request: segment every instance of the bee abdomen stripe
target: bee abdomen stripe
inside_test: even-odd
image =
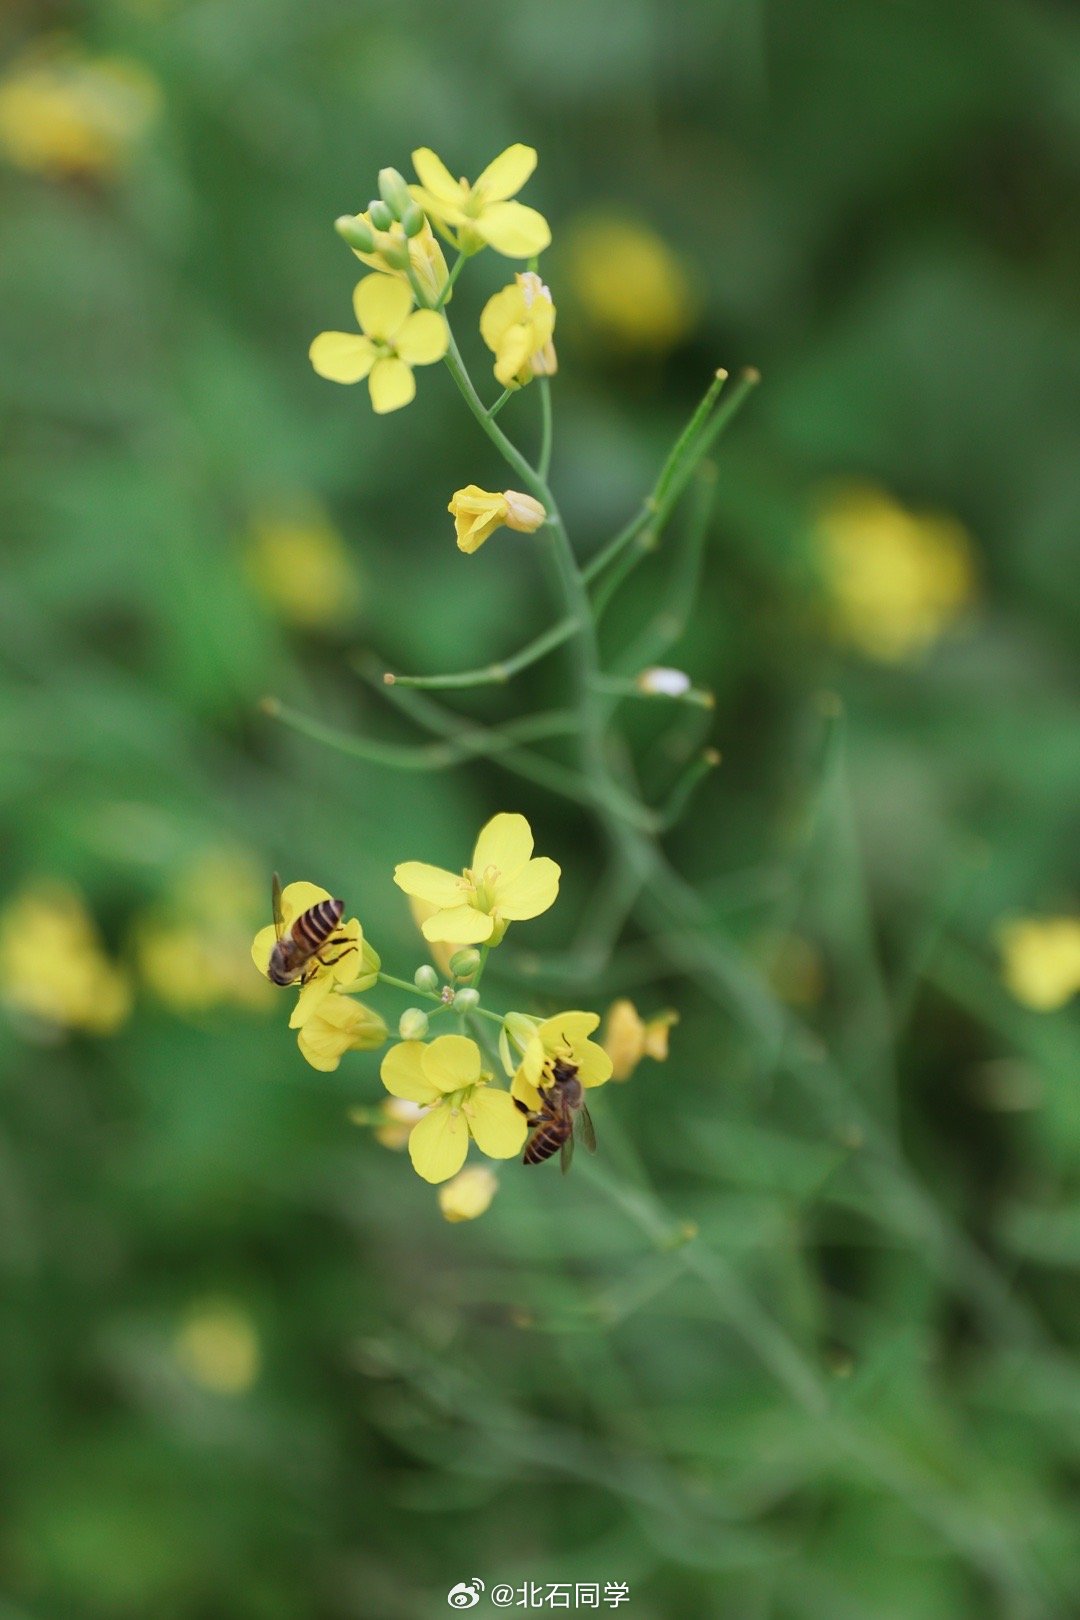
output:
[[[539,1163],[552,1156],[561,1146],[567,1134],[563,1129],[550,1127],[538,1130],[527,1144],[524,1155],[524,1163]]]
[[[313,951],[327,939],[340,921],[344,906],[342,900],[328,899],[318,903],[299,916],[292,925],[292,936]]]

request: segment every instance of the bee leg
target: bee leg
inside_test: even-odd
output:
[[[532,1129],[545,1122],[545,1116],[534,1112],[529,1109],[528,1105],[517,1098],[513,1098],[514,1105],[520,1111],[526,1115],[527,1123]]]

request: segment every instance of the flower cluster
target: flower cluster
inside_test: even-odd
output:
[[[535,856],[533,832],[524,815],[501,812],[480,829],[469,865],[458,873],[419,861],[399,863],[394,881],[410,897],[418,923],[439,967],[423,962],[408,982],[385,973],[359,922],[323,889],[309,883],[292,882],[281,891],[279,916],[256,934],[250,954],[261,975],[291,984],[297,992],[289,1017],[303,1056],[314,1068],[336,1069],[347,1050],[376,1050],[390,1039],[386,1021],[355,997],[380,982],[409,992],[426,1004],[409,1006],[399,1015],[398,1038],[383,1055],[379,1074],[388,1097],[380,1109],[352,1109],[355,1122],[371,1126],[384,1146],[406,1149],[419,1177],[440,1187],[440,1208],[447,1221],[472,1220],[489,1208],[498,1180],[481,1163],[464,1168],[471,1144],[487,1159],[503,1161],[521,1153],[531,1128],[551,1107],[559,1076],[577,1081],[581,1092],[603,1085],[616,1071],[611,1053],[591,1038],[601,1022],[598,1013],[572,1009],[541,1019],[517,1010],[499,1014],[481,1004],[480,986],[487,956],[503,940],[510,925],[540,916],[558,897],[561,867],[548,856]],[[666,1029],[675,1016],[666,1013],[649,1025],[641,1047],[655,1057],[666,1056]],[[454,1032],[430,1029],[441,1016],[458,1021]],[[629,1073],[624,1050],[618,1049],[622,1079]]]

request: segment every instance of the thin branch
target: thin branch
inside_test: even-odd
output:
[[[387,686],[397,685],[420,688],[441,689],[459,689],[494,684],[503,684],[517,673],[538,661],[578,632],[577,620],[568,617],[561,620],[510,657],[472,670],[427,676],[406,676],[388,672],[382,677]]]

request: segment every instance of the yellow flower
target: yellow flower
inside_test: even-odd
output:
[[[613,1074],[612,1060],[602,1046],[588,1038],[601,1022],[598,1014],[570,1010],[543,1021],[535,1027],[525,1046],[523,1056],[512,1083],[511,1094],[533,1111],[542,1105],[537,1087],[549,1084],[554,1063],[558,1060],[577,1068],[577,1077],[584,1088],[591,1088],[604,1084]]]
[[[970,538],[957,520],[947,515],[910,513],[879,489],[854,484],[837,491],[822,502],[817,519],[816,538],[831,598],[834,635],[882,662],[898,662],[925,649],[952,624],[975,595],[975,569]]]
[[[303,1023],[298,1032],[298,1044],[301,1054],[314,1069],[331,1073],[337,1069],[345,1052],[351,1050],[376,1050],[387,1041],[388,1031],[385,1022],[376,1012],[344,995],[329,995],[324,998],[315,1012]]]
[[[256,515],[251,526],[245,559],[249,579],[261,598],[286,622],[304,630],[337,629],[349,624],[359,603],[358,581],[347,547],[338,531],[316,506],[282,514],[268,511]]]
[[[248,963],[248,941],[251,918],[259,912],[265,887],[260,869],[245,853],[222,849],[207,851],[180,873],[170,894],[137,922],[134,934],[134,954],[141,977],[159,999],[181,1014],[198,1014],[220,1006],[234,1005],[261,1011],[273,1004],[273,986],[252,976]]]
[[[359,921],[355,918],[340,921],[333,933],[334,944],[327,953],[327,965],[314,956],[306,966],[306,980],[298,981],[299,995],[289,1021],[289,1028],[300,1029],[313,1017],[331,992],[354,993],[371,988],[377,981],[381,960],[364,937]],[[297,917],[321,901],[331,898],[327,890],[303,881],[288,884],[281,893],[282,927],[287,931]],[[266,975],[277,936],[276,927],[272,922],[258,931],[251,946],[252,960],[261,974]]]
[[[372,406],[377,414],[387,413],[409,404],[416,394],[412,367],[442,360],[449,342],[444,316],[432,310],[414,310],[413,292],[405,282],[387,275],[371,275],[358,282],[353,295],[354,310],[363,336],[332,331],[318,334],[308,350],[313,367],[322,378],[349,385],[367,377]]]
[[[497,528],[504,525],[517,532],[534,533],[546,521],[547,513],[541,502],[525,493],[509,490],[500,493],[488,492],[475,485],[468,485],[454,493],[447,510],[454,516],[458,548],[469,555],[479,549]]]
[[[669,1010],[656,1015],[646,1022],[642,1020],[630,999],[621,999],[613,1003],[608,1012],[601,1044],[612,1061],[612,1078],[622,1082],[630,1077],[643,1057],[649,1057],[656,1061],[663,1061],[667,1059],[669,1030],[678,1020],[678,1013]]]
[[[17,1013],[44,1024],[99,1035],[110,1034],[126,1021],[132,1007],[128,979],[104,954],[95,926],[78,894],[64,885],[43,882],[28,890],[7,908],[0,923],[0,996]]]
[[[1039,1011],[1052,1011],[1064,1006],[1080,989],[1080,918],[1071,916],[1045,918],[1023,918],[1006,923],[1000,930],[1004,979],[1011,993],[1025,1005]]]
[[[549,290],[536,273],[529,271],[516,274],[515,281],[491,296],[481,314],[480,329],[484,342],[495,355],[494,375],[504,387],[523,386],[535,376],[556,374],[557,362],[552,339],[557,315]]]
[[[571,228],[567,261],[568,282],[591,324],[612,348],[630,352],[664,354],[685,338],[697,318],[698,302],[685,269],[661,237],[647,225],[631,218],[588,216]]]
[[[251,1319],[243,1309],[226,1300],[208,1300],[193,1307],[174,1340],[174,1354],[184,1373],[194,1382],[216,1394],[234,1396],[245,1394],[258,1378],[261,1357],[257,1332]]]
[[[432,306],[439,301],[448,281],[448,271],[443,251],[426,218],[420,232],[412,238],[406,236],[403,225],[395,220],[387,231],[380,231],[372,225],[368,212],[353,216],[369,229],[375,241],[374,251],[368,252],[349,245],[360,261],[372,269],[408,280],[405,264],[406,244],[410,268]],[[452,289],[444,302],[450,302]]]
[[[544,217],[533,209],[507,199],[514,197],[531,175],[538,159],[534,148],[516,143],[500,153],[472,185],[465,179],[456,182],[442,161],[427,147],[414,150],[412,160],[421,184],[410,188],[414,198],[450,241],[466,253],[473,253],[488,245],[509,258],[529,258],[543,251],[550,243],[550,230]]]
[[[395,868],[394,881],[402,890],[439,908],[421,924],[426,939],[456,944],[499,943],[509,922],[532,919],[547,910],[557,898],[561,869],[551,858],[531,858],[534,845],[530,826],[524,815],[503,813],[492,818],[481,831],[474,848],[472,865],[459,875],[421,862],[403,862]]]
[[[14,166],[53,178],[80,177],[110,178],[119,170],[157,113],[161,95],[157,83],[140,64],[123,58],[93,57],[67,42],[46,42],[31,49],[10,65],[0,85],[0,150]]]
[[[455,1175],[465,1162],[470,1136],[489,1158],[511,1158],[522,1148],[527,1131],[524,1115],[516,1108],[508,1092],[490,1087],[490,1075],[482,1072],[480,1050],[474,1041],[459,1035],[446,1035],[427,1044],[411,1041],[393,1046],[383,1060],[380,1073],[385,1087],[392,1095],[419,1104],[428,1110],[409,1133],[409,1153],[416,1172],[430,1183],[440,1183]]]
[[[498,1189],[498,1176],[486,1166],[474,1166],[465,1169],[450,1181],[441,1186],[438,1195],[440,1210],[447,1221],[453,1223],[472,1220],[484,1214],[489,1207]]]
[[[378,1121],[374,1130],[375,1139],[383,1146],[394,1151],[400,1151],[406,1147],[412,1128],[427,1111],[417,1103],[391,1096],[385,1099],[378,1109]],[[357,1119],[357,1123],[372,1123],[366,1111],[360,1110]]]

